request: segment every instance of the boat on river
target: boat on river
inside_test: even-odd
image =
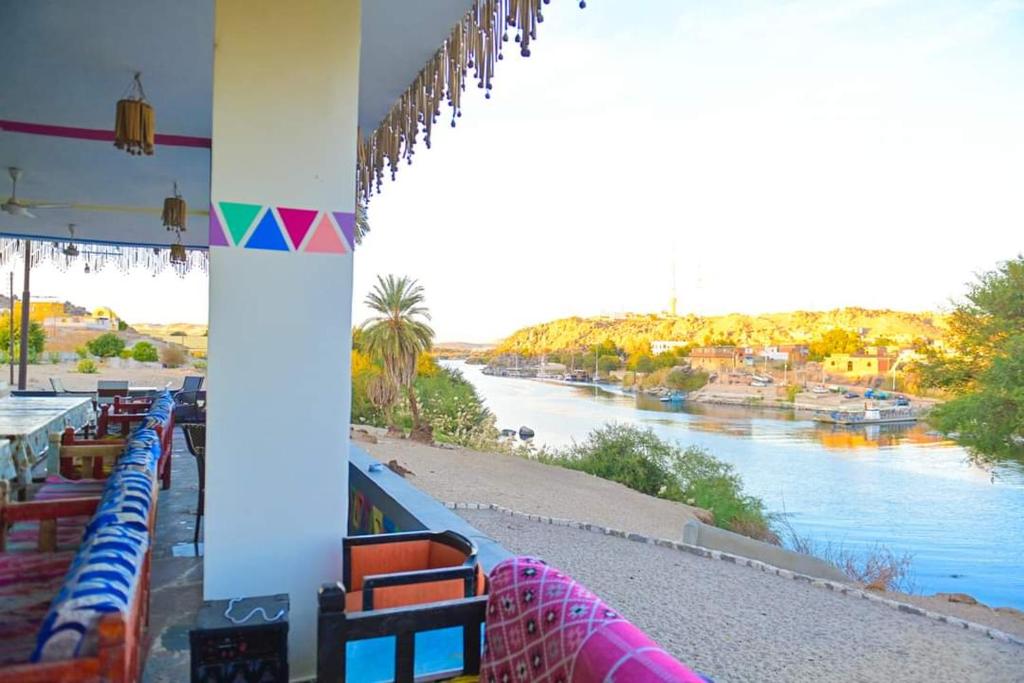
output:
[[[674,403],[683,402],[685,397],[683,393],[677,392],[673,392],[662,397],[661,396],[659,400],[664,403]]]
[[[917,422],[918,417],[914,409],[910,407],[896,406],[891,407],[856,410],[846,410],[824,411],[815,415],[814,419],[819,422],[846,425],[858,425]]]

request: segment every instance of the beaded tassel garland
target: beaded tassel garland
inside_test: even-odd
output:
[[[357,176],[358,194],[366,202],[374,192],[380,192],[386,166],[394,180],[401,159],[411,164],[418,136],[422,126],[424,143],[430,149],[432,128],[441,114],[442,102],[446,103],[452,111],[451,126],[461,114],[461,95],[470,72],[477,85],[489,99],[496,62],[503,59],[503,43],[508,42],[510,28],[523,58],[531,56],[530,45],[537,35],[537,25],[543,22],[542,6],[548,4],[550,0],[477,0],[471,9],[454,28],[441,47],[429,61],[373,132],[365,137],[360,133],[357,154]],[[578,5],[583,9],[587,4],[581,0]]]

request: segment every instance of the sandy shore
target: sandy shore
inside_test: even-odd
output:
[[[452,449],[433,447],[383,436],[383,430],[370,429],[380,442],[376,444],[356,441],[373,456],[385,462],[395,459],[414,473],[408,480],[440,501],[495,503],[518,511],[589,522],[664,538],[681,538],[683,525],[693,518],[706,518],[706,511],[678,503],[659,499],[636,492],[620,484],[586,474],[517,457],[478,452],[460,448]]]
[[[49,377],[59,377],[68,390],[95,390],[99,379],[128,380],[133,387],[162,387],[180,388],[184,377],[190,375],[205,375],[205,371],[189,366],[177,368],[143,367],[112,367],[97,361],[98,372],[93,374],[83,374],[76,371],[77,363],[69,362],[54,364],[28,365],[28,389],[39,390],[51,390]],[[6,368],[1,379],[7,380]],[[17,377],[17,367],[14,376]]]
[[[376,439],[378,443],[367,443],[360,431],[355,432],[355,443],[383,462],[394,459],[412,471],[409,481],[442,502],[493,503],[516,511],[591,523],[658,538],[681,540],[683,524],[690,519],[705,517],[707,511],[641,494],[621,485],[586,474],[512,456],[484,453],[461,448],[442,448],[389,437],[380,429],[357,427]],[[1024,613],[1014,610],[995,610],[983,605],[956,604],[942,597],[889,594],[893,599],[910,602],[926,609],[986,625],[1024,638]]]

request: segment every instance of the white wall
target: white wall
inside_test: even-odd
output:
[[[352,276],[352,255],[263,250],[230,246],[210,249],[209,398],[204,581],[204,596],[209,599],[288,592],[291,600],[289,652],[293,679],[311,678],[314,672],[316,592],[321,582],[341,579],[341,542],[346,530]],[[360,0],[309,0],[297,4],[266,0],[217,0],[211,202],[229,201],[324,211],[354,212],[355,154],[360,32]]]

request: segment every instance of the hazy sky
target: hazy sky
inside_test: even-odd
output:
[[[829,308],[846,305],[916,309],[939,307],[973,275],[1024,249],[1024,0],[802,0],[591,2],[581,11],[574,0],[552,0],[528,60],[513,49],[499,65],[490,102],[471,85],[457,129],[435,128],[433,150],[417,147],[416,161],[370,203],[371,234],[357,254],[354,320],[367,317],[361,301],[378,273],[408,274],[424,284],[439,340],[489,341],[526,324],[563,316],[667,309],[674,262],[680,311],[704,313]],[[107,302],[129,320],[148,316],[144,297],[160,296],[163,321],[205,319],[205,277],[142,276],[127,289],[117,272],[76,278],[69,287],[41,268],[35,290],[95,305]]]

